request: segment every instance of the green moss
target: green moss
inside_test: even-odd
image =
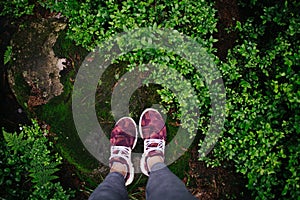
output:
[[[91,171],[98,166],[98,161],[87,152],[82,144],[77,132],[73,121],[71,99],[70,97],[72,84],[65,81],[64,87],[64,91],[62,95],[56,97],[51,100],[46,104],[37,108],[36,111],[37,116],[51,126],[51,131],[58,135],[58,146],[64,157],[72,164],[82,171],[87,172]]]
[[[73,83],[70,81],[75,78],[75,73],[73,70],[62,76],[60,80],[64,87],[64,92],[59,96],[52,98],[47,104],[40,106],[35,109],[35,112],[38,118],[44,121],[51,126],[51,131],[57,135],[58,139],[56,147],[59,149],[64,158],[68,160],[68,162],[74,165],[79,170],[85,173],[89,173],[98,166],[98,161],[86,150],[81,141],[79,137],[73,121],[71,95],[72,97]],[[72,66],[78,69],[82,59],[87,55],[87,51],[82,48],[75,46],[74,42],[73,42],[65,38],[65,32],[61,32],[53,48],[56,56],[59,57],[69,58],[73,61]],[[74,57],[77,55],[79,59]]]
[[[12,88],[14,88],[13,89],[17,95],[16,96],[17,101],[25,108],[23,109],[27,109],[27,103],[31,89],[30,88],[26,81],[25,81],[21,72],[14,74],[14,79],[15,83]]]
[[[181,179],[183,179],[186,172],[188,171],[189,167],[189,161],[191,157],[190,151],[186,151],[183,155],[170,165],[169,164],[169,169],[177,176]],[[168,120],[167,123],[167,127],[168,135],[167,142],[169,142],[176,136],[179,127],[171,125],[175,123],[174,120]],[[169,155],[173,155],[172,154],[173,153],[175,154],[179,152],[173,152],[171,153],[169,151]],[[179,150],[181,150],[181,149],[178,145]]]
[[[56,56],[60,58],[68,58],[75,55],[78,55],[82,57],[81,59],[83,59],[88,53],[89,52],[85,49],[79,46],[76,46],[75,42],[67,38],[66,33],[66,31],[62,31],[59,35],[54,46],[53,47],[53,51],[54,51]],[[75,68],[76,66],[79,67],[80,65],[80,63],[78,62],[73,64],[75,64]]]
[[[191,159],[191,155],[189,151],[186,151],[182,156],[169,166],[169,168],[175,175],[181,179],[183,179],[186,173],[188,173],[189,167],[189,160]]]

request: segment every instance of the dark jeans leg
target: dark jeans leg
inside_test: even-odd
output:
[[[168,169],[166,165],[162,163],[157,163],[152,167],[148,182],[146,188],[146,199],[149,200],[157,200],[161,199],[168,200],[196,200],[196,199],[187,189],[182,181]]]
[[[89,200],[128,200],[128,194],[125,186],[125,182],[124,178],[121,174],[116,172],[113,172],[108,174],[104,181],[95,189],[89,198]]]

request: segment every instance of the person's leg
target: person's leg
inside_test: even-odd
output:
[[[113,173],[109,173],[109,174],[105,179],[93,192],[89,198],[89,200],[115,200],[128,200],[128,194],[125,185],[125,180],[123,175],[117,172],[111,172]]]
[[[149,178],[146,189],[146,199],[151,200],[163,199],[178,200],[183,200],[196,199],[187,189],[181,180],[168,169],[164,163],[164,152],[167,133],[166,128],[164,121],[162,117],[158,111],[153,109],[146,109],[142,114],[140,118],[139,124],[139,128],[141,136],[144,140],[144,152],[141,159],[141,170],[145,175],[149,176]]]
[[[151,169],[149,179],[146,188],[146,199],[149,200],[155,200],[159,199],[170,200],[196,200],[196,199],[187,189],[182,181],[175,175],[170,171],[164,163],[159,162],[155,164],[154,164]]]
[[[110,141],[111,145],[111,155],[109,160],[110,172],[103,182],[98,186],[90,196],[89,200],[103,200],[101,199],[110,200],[128,200],[128,194],[125,186],[130,184],[133,180],[134,176],[134,170],[133,165],[131,159],[131,150],[135,147],[137,140],[137,132],[136,125],[133,119],[128,117],[124,117],[119,120],[116,124],[114,128],[111,133]]]

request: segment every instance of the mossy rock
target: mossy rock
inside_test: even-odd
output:
[[[98,166],[98,162],[85,150],[78,136],[73,122],[71,106],[71,96],[73,84],[72,81],[75,76],[75,62],[70,63],[63,69],[59,68],[60,58],[71,58],[69,54],[65,51],[61,52],[58,51],[54,52],[54,46],[57,46],[56,50],[69,48],[79,50],[78,52],[82,53],[81,57],[84,58],[87,52],[76,46],[71,42],[60,37],[59,44],[57,44],[57,39],[67,25],[64,21],[55,19],[37,19],[22,25],[12,39],[11,44],[13,48],[13,53],[11,65],[9,69],[9,79],[11,87],[19,103],[23,106],[30,118],[36,118],[43,121],[51,127],[50,131],[58,137],[57,146],[65,158],[79,169],[85,172],[89,172]]]
[[[56,96],[59,96],[63,91],[63,85],[60,81],[60,71],[63,70],[59,68],[60,61],[58,57],[56,57],[52,48],[55,43],[59,33],[62,30],[67,26],[63,21],[54,20],[38,19],[31,22],[26,23],[22,25],[12,38],[11,43],[13,51],[12,59],[13,61],[10,67],[9,74],[9,80],[14,92],[21,103],[22,106],[25,101],[28,107],[33,107],[45,104],[51,99]],[[24,91],[24,85],[28,85],[30,89],[30,93],[26,93],[27,90]],[[19,84],[23,81],[18,79],[23,79],[28,84]]]

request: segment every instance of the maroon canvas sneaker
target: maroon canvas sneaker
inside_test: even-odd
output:
[[[144,152],[141,159],[140,164],[141,170],[145,175],[149,176],[150,169],[147,163],[147,159],[154,156],[161,156],[164,160],[164,153],[165,149],[166,137],[167,133],[165,123],[161,115],[157,110],[151,108],[147,108],[142,114],[139,121],[139,131],[141,136],[144,140]]]
[[[127,168],[127,173],[124,178],[125,178],[125,184],[126,186],[133,182],[134,174],[134,168],[131,159],[131,152],[132,150],[135,146],[137,142],[137,137],[138,132],[137,131],[136,124],[132,118],[128,117],[124,117],[120,119],[119,119],[112,131],[111,134],[110,140],[111,146],[111,155],[109,160],[109,164],[111,168],[114,162],[118,162],[124,164]]]

